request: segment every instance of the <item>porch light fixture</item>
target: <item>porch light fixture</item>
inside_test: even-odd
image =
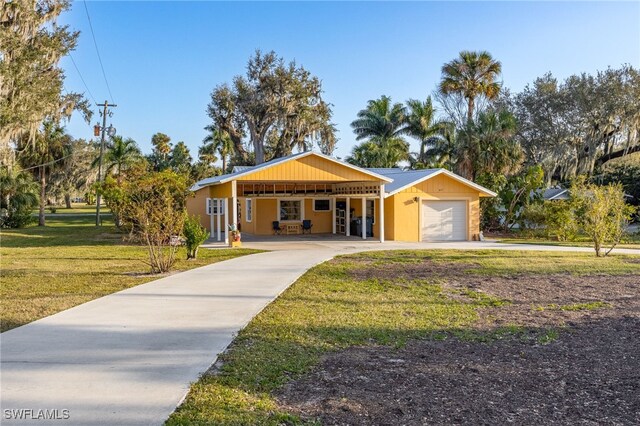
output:
[[[417,203],[418,201],[419,203],[420,198],[419,200],[419,196],[418,198],[417,196],[413,198],[413,201]]]

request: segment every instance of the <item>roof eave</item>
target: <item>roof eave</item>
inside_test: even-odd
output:
[[[385,198],[392,196],[406,189],[416,185],[443,173],[451,178],[460,182],[475,189],[479,192],[481,197],[496,197],[498,194],[490,190],[445,169],[440,169],[435,172],[414,181],[404,186],[386,194]]]

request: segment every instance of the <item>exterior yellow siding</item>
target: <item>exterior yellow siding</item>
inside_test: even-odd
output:
[[[247,215],[247,198],[243,197],[239,198],[240,202],[240,207],[239,205],[241,221],[240,222],[241,231],[253,234],[255,233],[256,213],[256,198],[250,198],[252,201],[252,219],[249,223]]]
[[[218,185],[214,185],[207,187],[210,191],[210,198],[230,198],[233,196],[232,191],[232,182],[226,182],[228,183]]]
[[[394,201],[395,197],[389,197],[384,200],[384,205],[385,227],[385,240],[395,240],[395,210]]]
[[[422,202],[426,200],[467,200],[467,239],[470,240],[479,233],[479,191],[461,183],[445,175],[440,175],[408,188],[386,199],[391,200],[389,209],[385,209],[385,215],[386,229],[393,228],[385,234],[387,239],[401,241],[418,242],[421,238],[421,210]],[[390,216],[388,211],[393,210]],[[418,201],[413,200],[417,197]],[[385,203],[385,207],[389,204]]]
[[[332,217],[333,219],[332,211],[325,211],[317,212],[313,211],[313,199],[305,199],[304,214],[304,219],[311,220],[313,226],[311,230],[312,233],[332,233]]]
[[[325,181],[330,182],[353,181],[374,181],[378,182],[379,180],[372,176],[350,168],[344,165],[330,161],[324,158],[312,155],[275,165],[266,169],[257,171],[238,178],[237,181],[285,181],[308,182],[320,182]]]
[[[186,201],[186,207],[189,214],[199,216],[200,221],[201,225],[205,227],[210,232],[210,226],[209,215],[207,215],[206,206],[206,200],[208,197],[208,192],[207,188],[203,188],[193,193],[193,196],[189,196]]]
[[[256,199],[256,202],[254,214],[254,232],[258,235],[267,235],[272,234],[272,222],[277,220],[277,199]]]

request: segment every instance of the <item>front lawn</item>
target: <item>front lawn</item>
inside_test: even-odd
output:
[[[516,232],[506,235],[487,235],[488,238],[497,239],[499,243],[516,244],[530,244],[545,245],[562,246],[585,247],[589,247],[593,248],[593,242],[587,237],[582,235],[577,237],[572,241],[559,241],[552,239],[525,235]],[[619,248],[640,249],[640,234],[636,233],[631,233],[624,238],[616,247]]]
[[[513,411],[512,421],[523,423],[557,419],[545,416],[550,412],[569,423],[587,407],[592,420],[628,421],[633,418],[632,406],[638,406],[638,396],[625,387],[640,368],[640,360],[628,357],[636,349],[640,293],[640,256],[618,255],[600,259],[585,253],[492,251],[437,251],[370,252],[340,257],[311,269],[244,328],[212,369],[193,385],[187,399],[168,420],[169,425],[200,424],[409,424],[506,422]],[[558,394],[559,380],[594,381],[577,397]],[[608,380],[608,391],[600,405],[593,405],[592,393],[601,380]]]
[[[2,230],[0,246],[1,263],[0,274],[0,321],[1,331],[5,331],[105,295],[159,278],[148,274],[149,267],[143,263],[147,255],[146,247],[122,243],[122,234],[117,233],[110,218],[104,218],[105,226],[98,228],[94,226],[94,217],[70,216],[48,218],[46,228],[32,226],[24,229]],[[180,251],[176,271],[184,270],[256,252],[255,250],[238,249],[200,250],[197,261],[186,261],[184,250]]]

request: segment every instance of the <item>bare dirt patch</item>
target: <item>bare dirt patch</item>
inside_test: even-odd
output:
[[[412,280],[431,279],[443,277],[462,276],[468,271],[475,268],[479,268],[478,265],[462,263],[447,263],[435,262],[428,259],[424,259],[414,263],[406,263],[359,261],[359,267],[349,270],[349,275],[353,278],[359,280],[369,280],[371,279],[396,281],[400,279],[408,279]],[[334,262],[340,262],[339,259]]]
[[[288,384],[279,395],[282,406],[308,419],[318,419],[324,424],[354,425],[491,424],[539,424],[628,425],[640,423],[640,342],[638,333],[640,323],[637,317],[615,320],[604,320],[589,326],[582,326],[547,345],[531,345],[515,339],[490,343],[466,342],[458,340],[413,342],[400,350],[384,347],[354,348],[326,357],[319,368],[302,380]]]
[[[521,326],[535,333],[550,329],[558,330],[559,334],[546,344],[516,336],[486,342],[468,341],[450,337],[442,341],[414,341],[400,349],[378,346],[358,347],[329,355],[308,375],[285,386],[276,394],[281,407],[306,419],[319,419],[323,424],[406,425],[439,424],[552,424],[615,425],[640,424],[640,277],[636,275],[615,276],[529,275],[511,277],[481,276],[452,272],[449,265],[444,291],[458,299],[470,299],[476,293],[511,302],[500,306],[488,306],[480,309],[480,318],[474,328],[477,333],[489,333],[506,326]],[[386,269],[389,277],[410,276],[413,280],[424,274],[444,274],[434,262],[431,272],[423,272],[425,264],[415,264],[420,272],[417,277],[410,265],[402,264],[402,271]],[[367,279],[368,272],[364,269],[352,272],[358,278]],[[375,276],[380,278],[381,269],[376,267]]]

